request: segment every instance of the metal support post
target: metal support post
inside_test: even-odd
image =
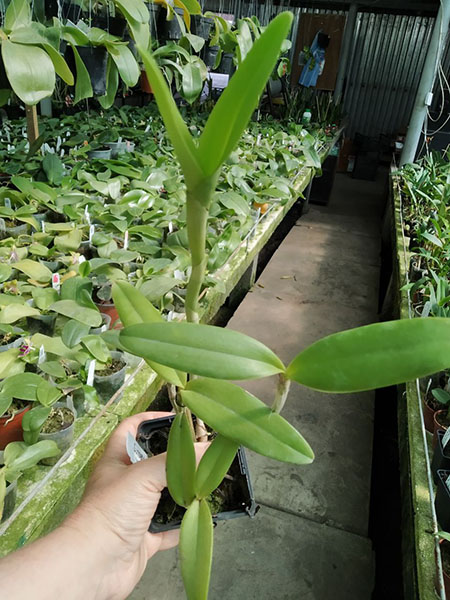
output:
[[[440,5],[426,57],[417,93],[412,114],[400,160],[400,166],[405,164],[414,162],[422,130],[428,107],[431,103],[431,96],[438,66],[442,56],[445,41],[449,26],[450,16],[450,0],[444,0]]]

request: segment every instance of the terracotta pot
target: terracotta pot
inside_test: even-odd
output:
[[[439,416],[442,416],[448,413],[446,409],[443,410],[440,410],[435,412],[433,416],[434,424],[433,437],[433,441],[432,445],[433,449],[436,447],[437,441],[437,432],[438,430],[442,430],[446,431],[447,427],[442,425],[438,421]]]
[[[152,89],[145,70],[143,70],[142,72],[141,70],[141,75],[140,79],[141,89],[144,93],[149,94],[153,94],[153,90]]]
[[[422,395],[422,402],[425,427],[428,432],[433,433],[434,431],[434,415],[436,411],[429,406],[426,402]]]
[[[31,409],[31,404],[16,414],[11,420],[9,417],[0,417],[0,450],[4,450],[7,444],[13,441],[23,441],[22,420],[25,413]]]
[[[113,303],[95,303],[101,313],[108,315],[111,319],[109,328],[118,329],[123,327],[119,320],[119,315],[117,309]]]

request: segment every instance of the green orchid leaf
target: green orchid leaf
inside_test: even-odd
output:
[[[145,49],[139,47],[140,52],[149,81],[152,87],[159,110],[164,122],[169,136],[174,147],[174,150],[179,161],[188,185],[194,186],[204,179],[204,174],[198,162],[197,156],[198,152],[187,126],[180,114],[174,100],[171,92],[157,64],[152,56]]]
[[[195,480],[195,490],[197,498],[207,498],[221,483],[228,471],[237,453],[239,446],[236,442],[230,440],[219,434],[213,441],[202,458],[197,469]]]
[[[25,305],[15,304],[10,304],[10,305],[3,307],[0,312],[0,323],[9,324],[13,323],[23,318],[33,316],[40,316],[40,311],[26,304]]]
[[[198,64],[191,62],[183,66],[182,71],[182,96],[191,104],[197,99],[201,92],[203,87],[203,81],[201,71]]]
[[[127,46],[123,44],[106,43],[105,45],[117,68],[121,78],[126,85],[132,87],[136,85],[140,76],[140,69],[133,54]]]
[[[73,348],[78,345],[81,340],[88,335],[91,328],[89,324],[82,323],[78,321],[74,320],[70,320],[65,324],[61,333],[61,338],[64,344],[69,348]]]
[[[0,264],[0,282],[3,282],[8,280],[12,273],[12,266],[7,264]]]
[[[7,412],[11,405],[13,400],[12,396],[4,394],[2,391],[0,394],[0,417],[4,415]]]
[[[38,47],[15,43],[8,40],[2,39],[1,44],[2,56],[7,76],[11,86],[16,95],[27,105],[34,105],[44,98],[51,96],[53,92],[55,84],[55,71],[52,61],[46,52],[42,49]]]
[[[37,397],[37,389],[43,380],[44,381],[42,377],[36,374],[27,372],[25,373],[17,374],[6,378],[2,383],[1,391],[2,395],[8,395],[14,398],[24,400],[35,401]]]
[[[213,541],[213,525],[210,510],[206,500],[194,500],[183,517],[180,534],[180,543],[179,547],[181,562],[181,569],[185,589],[188,600],[207,600],[212,561]]]
[[[186,507],[190,505],[195,496],[194,486],[195,482],[196,460],[193,438],[193,434],[189,420],[185,412],[176,416],[170,428],[167,450],[167,460],[166,467],[168,488],[172,497],[178,505]]]
[[[47,311],[50,305],[58,300],[58,292],[52,288],[34,288],[32,291],[32,296],[35,304],[40,310]]]
[[[74,77],[67,64],[67,63],[61,54],[50,44],[44,43],[43,46],[45,50],[49,56],[53,64],[56,74],[66,83],[71,86],[75,83]]]
[[[66,373],[61,363],[60,362],[51,360],[52,361],[47,361],[39,365],[39,369],[43,372],[49,375],[54,378],[59,379],[66,379]]]
[[[29,445],[34,444],[38,441],[40,430],[47,419],[51,411],[51,406],[36,406],[24,414],[22,421],[22,425],[24,441]]]
[[[96,360],[102,363],[106,363],[110,359],[111,355],[108,348],[106,344],[102,338],[96,335],[88,335],[81,340],[81,343]]]
[[[119,313],[120,319],[125,327],[136,324],[143,323],[148,323],[163,322],[164,318],[161,314],[143,294],[133,286],[127,282],[123,281],[116,281],[112,288],[112,297],[115,305]]]
[[[341,393],[361,391],[395,385],[428,375],[450,367],[450,319],[434,317],[378,323],[338,333],[319,340],[300,353],[287,368],[286,377],[308,387],[326,392]]]
[[[185,390],[181,392],[183,402],[200,418],[216,431],[231,440],[265,456],[284,462],[299,464],[310,464],[314,458],[314,453],[302,435],[280,415],[274,412],[265,404],[245,390],[228,382],[209,379],[196,379],[189,382]]]
[[[238,332],[213,326],[188,323],[165,322],[129,326],[120,333],[120,341],[127,351],[147,359],[157,361],[167,366],[198,375],[223,379],[253,379],[272,375],[284,371],[284,366],[275,354],[260,342]]]
[[[61,398],[62,394],[59,389],[52,385],[51,385],[49,381],[42,379],[36,390],[36,396],[41,405],[47,407],[51,406]]]
[[[44,265],[38,262],[28,259],[24,259],[15,263],[14,264],[14,268],[22,272],[29,277],[29,278],[39,282],[49,282],[52,277],[52,272]]]
[[[110,108],[113,104],[117,93],[119,82],[119,73],[115,63],[109,55],[108,59],[107,70],[107,88],[106,95],[98,97],[99,102],[104,109]]]
[[[48,182],[52,185],[60,185],[64,174],[64,167],[60,157],[53,153],[47,153],[44,157],[42,163],[42,167],[47,177]]]
[[[5,13],[4,28],[5,32],[9,33],[15,29],[22,27],[25,27],[31,24],[31,14],[30,5],[28,0],[12,0],[7,8]]]
[[[259,39],[255,41],[245,60],[231,79],[229,84],[220,97],[210,116],[200,139],[198,151],[200,162],[206,175],[211,175],[215,173],[233,150],[257,105],[260,96],[276,64],[282,43],[288,34],[292,23],[293,15],[287,11],[274,18]]]
[[[306,165],[314,167],[320,170],[321,166],[321,161],[319,156],[317,152],[314,147],[310,146],[311,147],[303,147],[303,150],[302,150],[306,160]]]
[[[60,300],[54,303],[50,307],[50,309],[62,315],[88,325],[91,327],[100,327],[102,323],[102,318],[100,312],[97,310],[81,306],[74,301],[75,300]]]
[[[25,368],[25,363],[18,360],[20,349],[18,348],[12,348],[8,350],[0,353],[0,379],[23,372]],[[2,407],[0,407],[0,415],[3,415],[4,409],[2,413]]]
[[[131,34],[137,45],[145,50],[149,49],[150,41],[150,34],[149,23],[150,17],[149,12],[143,0],[115,0],[115,4],[127,21]]]
[[[67,233],[59,235],[54,238],[54,245],[59,251],[65,252],[76,251],[80,246],[82,238],[82,230],[75,228]]]
[[[202,12],[201,6],[197,0],[182,0],[182,2],[185,8],[186,8],[190,15],[200,15]]]
[[[83,61],[82,60],[76,47],[71,43],[72,50],[74,55],[76,71],[75,92],[74,104],[76,104],[82,100],[93,96],[93,92],[92,85],[89,73]]]
[[[6,472],[7,479],[13,475],[18,475],[24,471],[34,466],[43,459],[58,456],[60,451],[57,445],[54,441],[47,440],[43,440],[29,446],[22,442],[12,442],[5,448],[4,455],[4,460],[7,467]]]

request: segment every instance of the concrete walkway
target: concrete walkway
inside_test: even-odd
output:
[[[254,520],[244,518],[220,524],[215,531],[215,548],[210,600],[370,600],[373,584],[374,562],[368,532],[373,423],[373,395],[369,393],[349,395],[329,395],[317,393],[294,384],[283,414],[307,438],[317,455],[314,464],[303,467],[279,463],[248,452],[256,499],[262,508]],[[337,175],[330,204],[326,207],[312,206],[286,237],[252,290],[241,304],[230,322],[229,327],[254,336],[272,348],[286,363],[303,348],[325,335],[377,320],[380,231],[383,183],[351,180],[347,175]],[[134,600],[180,600],[184,599],[175,550],[159,555],[151,562],[142,580],[130,598]],[[264,380],[243,385],[264,401],[272,402],[275,381]]]

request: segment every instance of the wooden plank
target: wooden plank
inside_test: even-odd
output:
[[[35,105],[31,106],[25,104],[27,126],[27,130],[28,140],[31,145],[39,136],[39,131],[37,114],[37,110]]]

